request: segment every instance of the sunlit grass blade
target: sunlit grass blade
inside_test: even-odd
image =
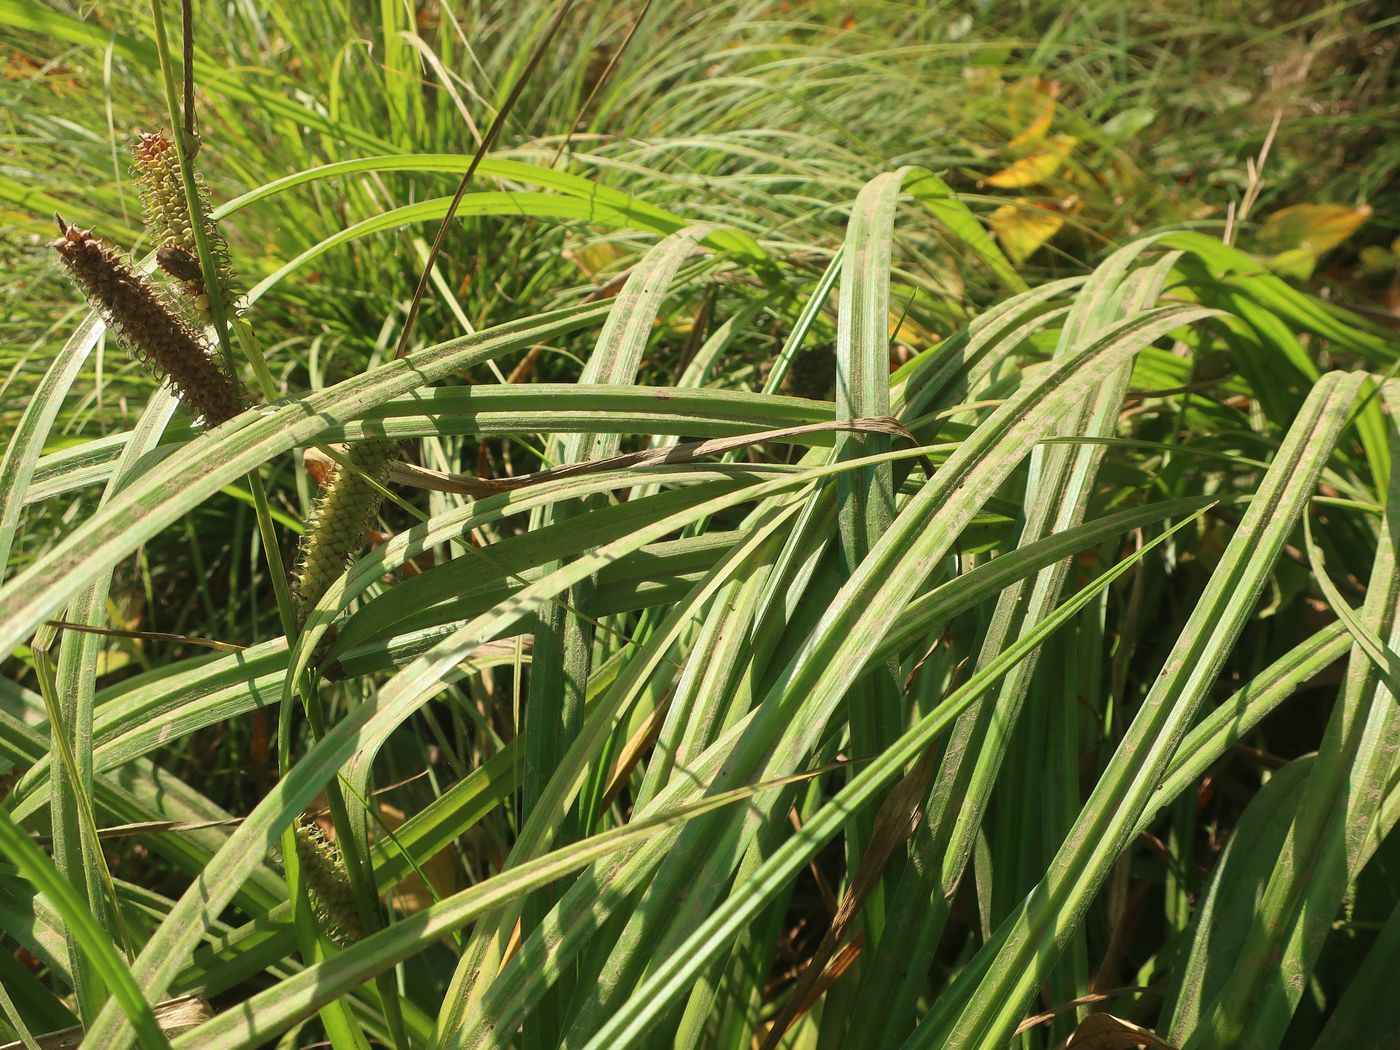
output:
[[[949,1039],[995,1040],[1010,1034],[1032,993],[1047,974],[1057,952],[1124,847],[1157,780],[1197,710],[1205,688],[1214,677],[1247,618],[1289,530],[1294,526],[1318,475],[1334,447],[1360,388],[1362,375],[1331,374],[1319,382],[1287,436],[1165,666],[1044,879],[1002,927],[973,968],[968,969],[911,1037],[910,1046],[933,1046]]]
[[[1276,959],[1285,973],[1305,975],[1311,971],[1350,883],[1359,875],[1364,846],[1388,831],[1377,823],[1397,754],[1396,696],[1387,683],[1385,664],[1378,665],[1365,642],[1355,639],[1345,682],[1315,759],[1293,805],[1272,871],[1252,908],[1224,920],[1247,931],[1238,946],[1239,960]],[[1173,1028],[1190,1048],[1229,1045],[1264,1048],[1279,1046],[1303,991],[1302,982],[1280,982],[1269,968],[1242,965],[1218,972],[1217,980],[1200,989],[1198,999],[1180,1001]],[[1400,563],[1396,563],[1397,515],[1400,510],[1400,471],[1393,470],[1373,566],[1358,626],[1393,648],[1400,639]],[[1391,419],[1392,463],[1400,463],[1400,430]],[[1385,388],[1393,409],[1400,384],[1393,380]],[[1182,1024],[1199,1010],[1195,1024]]]
[[[83,364],[101,336],[104,327],[97,315],[91,314],[81,323],[52,361],[43,382],[31,397],[17,426],[8,439],[3,460],[0,464],[0,583],[4,580],[22,508],[38,462],[62,403]]]
[[[87,824],[78,813],[94,813],[94,701],[96,668],[100,638],[96,635],[67,631],[62,634],[54,676],[61,733],[49,728],[54,740],[50,766],[50,812],[54,859],[59,871],[85,894],[85,904],[113,940],[130,948],[124,922],[113,901],[109,901],[110,877],[99,845],[78,831]],[[109,499],[132,479],[142,456],[159,442],[162,431],[179,404],[174,396],[163,390],[152,399],[115,469],[103,497]],[[64,619],[88,626],[102,626],[106,620],[111,573],[78,594],[68,607]],[[82,1020],[90,1022],[106,996],[91,989],[92,970],[80,944],[74,941],[68,946]],[[77,782],[70,782],[66,763],[58,760],[60,740],[71,748]],[[46,625],[41,631],[48,638],[35,646],[48,645],[59,633]]]

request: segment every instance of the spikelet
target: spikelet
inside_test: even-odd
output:
[[[92,305],[102,313],[106,322],[130,353],[159,380],[167,381],[180,399],[211,426],[224,422],[242,410],[236,384],[220,366],[200,332],[176,312],[152,284],[123,260],[116,250],[93,235],[91,231],[64,224],[60,218],[61,237],[51,243]]]
[[[338,846],[329,840],[314,821],[303,818],[297,822],[294,829],[297,854],[312,911],[329,940],[343,947],[361,938],[362,933],[343,857]]]
[[[173,142],[164,135],[142,133],[133,148],[135,163],[133,172],[139,182],[147,232],[157,246],[157,263],[177,281],[199,320],[206,325],[212,322],[207,288],[198,260],[197,248],[190,221],[178,159]],[[213,257],[224,299],[226,315],[231,315],[237,292],[226,243],[209,214],[208,194],[203,179],[196,175],[196,183],[202,207],[207,242]]]
[[[357,443],[348,447],[345,458],[361,472],[357,474],[336,463],[307,522],[292,575],[292,589],[298,620],[303,622],[306,615],[350,562],[365,546],[367,531],[381,502],[381,496],[365,479],[362,474],[384,485],[397,450],[396,442],[376,440]]]

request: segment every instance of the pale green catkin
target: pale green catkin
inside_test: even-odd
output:
[[[62,236],[50,243],[91,303],[102,315],[120,343],[157,378],[168,382],[180,400],[211,425],[222,423],[242,410],[236,383],[222,368],[202,333],[181,316],[150,281],[131,267],[112,246],[105,244],[91,232],[60,222]]]
[[[360,939],[362,933],[343,857],[338,846],[329,840],[314,821],[302,819],[295,826],[296,849],[309,902],[320,927],[330,941],[343,947]]]
[[[197,246],[191,224],[177,155],[172,141],[162,134],[140,134],[134,147],[135,165],[133,171],[140,185],[144,216],[148,234],[156,246],[158,264],[177,281],[195,315],[206,325],[212,322],[207,286],[199,266]],[[227,316],[231,316],[238,292],[226,243],[210,216],[208,196],[203,180],[196,174],[196,185],[200,200],[207,243],[212,254]]]
[[[380,493],[365,480],[368,476],[383,486],[397,450],[396,442],[377,440],[357,443],[347,449],[345,459],[357,469],[352,471],[336,463],[307,522],[292,575],[292,591],[298,619],[302,621],[348,564],[365,546],[367,532],[381,501]]]

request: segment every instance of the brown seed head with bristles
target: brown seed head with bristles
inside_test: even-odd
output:
[[[242,410],[235,382],[219,367],[208,344],[192,325],[172,309],[150,282],[125,262],[114,249],[87,231],[59,220],[61,237],[50,243],[94,307],[101,312],[108,325],[127,349],[158,378],[168,381],[180,399],[212,426],[225,421]]]

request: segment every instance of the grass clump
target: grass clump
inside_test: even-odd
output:
[[[1388,310],[1396,223],[1387,11],[1363,4],[1248,12],[1225,0],[1195,10],[808,4],[526,5],[193,5],[187,70],[171,3],[2,1],[11,139],[0,194],[6,201],[5,448],[0,475],[0,836],[16,863],[0,871],[0,1038],[34,1042],[78,1028],[91,1045],[766,1048],[1150,1045],[1184,1049],[1385,1046],[1400,1022],[1383,989],[1399,944],[1397,707],[1400,352]],[[107,334],[145,361],[165,390],[107,354]],[[56,207],[75,220],[56,242],[39,221]]]

